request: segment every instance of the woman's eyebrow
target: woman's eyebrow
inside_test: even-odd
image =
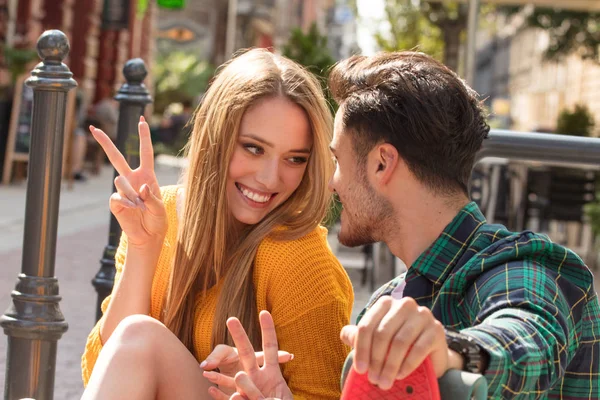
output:
[[[247,134],[240,134],[240,137],[243,137],[250,138],[268,147],[273,148],[274,146],[273,144],[268,141],[263,139],[256,135],[249,133]],[[301,149],[296,149],[290,150],[287,152],[294,153],[299,153],[310,154],[311,150],[308,148],[303,148]]]

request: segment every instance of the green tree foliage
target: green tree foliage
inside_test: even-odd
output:
[[[431,55],[441,60],[443,55],[443,49],[444,47],[440,28],[432,23],[422,12],[419,5],[410,0],[388,0],[385,5],[385,9],[386,21],[389,25],[389,35],[382,32],[376,32],[375,37],[378,46],[385,51],[393,51],[414,49]]]
[[[206,89],[208,83],[214,72],[214,68],[207,62],[199,59],[196,55],[187,53],[180,51],[175,51],[162,55],[159,54],[154,65],[153,72],[155,91],[155,113],[162,113],[169,104],[179,102],[185,99],[194,99],[201,95]]]
[[[563,110],[558,116],[556,132],[561,134],[565,134],[577,136],[590,136],[595,123],[592,115],[587,107],[583,105],[576,105],[573,111],[567,110]]]
[[[283,46],[282,53],[284,56],[293,60],[304,66],[317,77],[321,84],[324,92],[332,110],[334,113],[337,107],[331,97],[327,87],[327,79],[329,71],[335,62],[327,46],[327,37],[321,34],[316,24],[313,23],[306,34],[299,28],[292,29],[288,42]]]
[[[381,48],[386,51],[405,50],[418,50],[437,58],[454,71],[458,71],[461,40],[467,27],[468,4],[453,1],[437,2],[429,2],[425,0],[385,0],[385,21],[389,27],[389,35],[379,32],[374,37]],[[356,9],[356,0],[353,5]]]
[[[600,64],[600,13],[558,9],[543,7],[536,7],[526,19],[527,26],[542,29],[549,33],[550,42],[545,54],[548,59],[556,59],[574,53],[585,59],[591,59]],[[521,11],[522,7],[508,6],[498,7],[498,10],[511,15]]]

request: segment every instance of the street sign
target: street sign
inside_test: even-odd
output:
[[[185,4],[185,0],[157,0],[157,4],[161,7],[171,9],[179,9],[184,8]]]

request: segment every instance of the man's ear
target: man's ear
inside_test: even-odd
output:
[[[373,162],[375,171],[374,176],[375,181],[383,185],[388,184],[394,174],[399,162],[399,155],[397,149],[392,145],[388,143],[382,143],[384,144],[377,145],[374,150],[374,155]]]

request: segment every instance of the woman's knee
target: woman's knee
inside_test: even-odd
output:
[[[132,346],[144,348],[151,350],[155,350],[155,346],[167,338],[170,332],[166,326],[159,321],[146,315],[132,315],[125,318],[119,323],[109,340],[113,339],[121,346]]]

